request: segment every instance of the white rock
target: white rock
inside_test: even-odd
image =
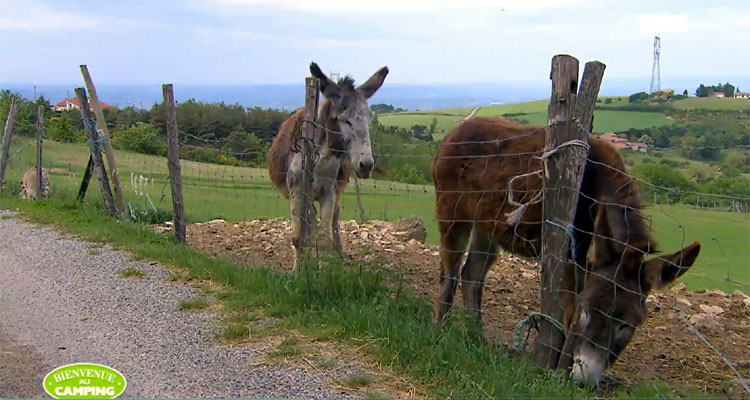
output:
[[[701,304],[699,307],[704,313],[716,316],[721,315],[725,310],[720,307]]]
[[[716,332],[720,332],[722,328],[721,324],[718,319],[717,315],[700,313],[694,315],[690,317],[689,322],[699,329],[708,329]]]
[[[677,303],[683,305],[687,307],[692,307],[692,303],[687,299],[683,297],[678,297],[676,300]]]

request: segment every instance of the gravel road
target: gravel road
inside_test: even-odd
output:
[[[46,397],[41,385],[44,375],[54,368],[74,362],[89,362],[107,365],[120,371],[129,382],[123,398],[228,398],[245,397],[342,398],[346,396],[327,385],[325,377],[290,365],[262,365],[260,349],[248,345],[226,346],[213,340],[221,329],[216,315],[209,312],[185,312],[176,310],[180,301],[203,296],[200,292],[185,285],[167,281],[168,270],[161,266],[132,260],[128,254],[83,242],[46,228],[34,226],[14,218],[7,211],[0,211],[0,397]],[[146,273],[145,279],[118,277],[118,271],[128,267],[137,267]]]

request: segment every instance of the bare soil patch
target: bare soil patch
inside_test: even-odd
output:
[[[609,371],[610,380],[627,387],[638,382],[649,383],[657,381],[731,397],[741,397],[745,395],[736,377],[712,350],[686,328],[673,308],[680,309],[709,341],[730,360],[744,377],[750,376],[750,297],[738,292],[727,294],[717,291],[698,293],[688,291],[680,284],[670,289],[652,294],[647,301],[649,319],[638,330],[633,340],[621,356],[621,360]],[[422,295],[434,303],[438,292],[439,264],[438,249],[404,237],[390,222],[373,221],[360,225],[353,221],[342,222],[341,233],[346,252],[354,261],[378,258],[386,261],[384,266],[402,277],[415,293]],[[294,254],[291,244],[291,226],[288,220],[270,219],[228,224],[221,220],[187,226],[188,245],[203,253],[228,260],[241,265],[268,265],[281,270],[289,270],[293,268]],[[485,333],[488,338],[511,343],[516,325],[531,312],[539,309],[539,266],[532,261],[505,254],[500,256],[487,277],[483,304]],[[461,304],[460,293],[457,297],[457,306]]]

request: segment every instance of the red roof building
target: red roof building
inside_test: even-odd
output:
[[[628,139],[619,137],[616,133],[605,133],[598,136],[599,138],[610,143],[617,149],[628,149],[645,153],[648,151],[648,147],[646,144],[638,142],[630,142]]]
[[[54,111],[62,111],[79,110],[80,106],[77,98],[67,98],[57,103],[53,108]],[[112,107],[101,101],[99,103],[102,109],[106,109]],[[91,110],[93,111],[91,104],[90,106]]]

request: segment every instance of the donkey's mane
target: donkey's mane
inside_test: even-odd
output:
[[[354,90],[354,86],[355,82],[353,77],[349,75],[345,75],[345,76],[340,78],[337,83],[338,86],[343,87]]]

